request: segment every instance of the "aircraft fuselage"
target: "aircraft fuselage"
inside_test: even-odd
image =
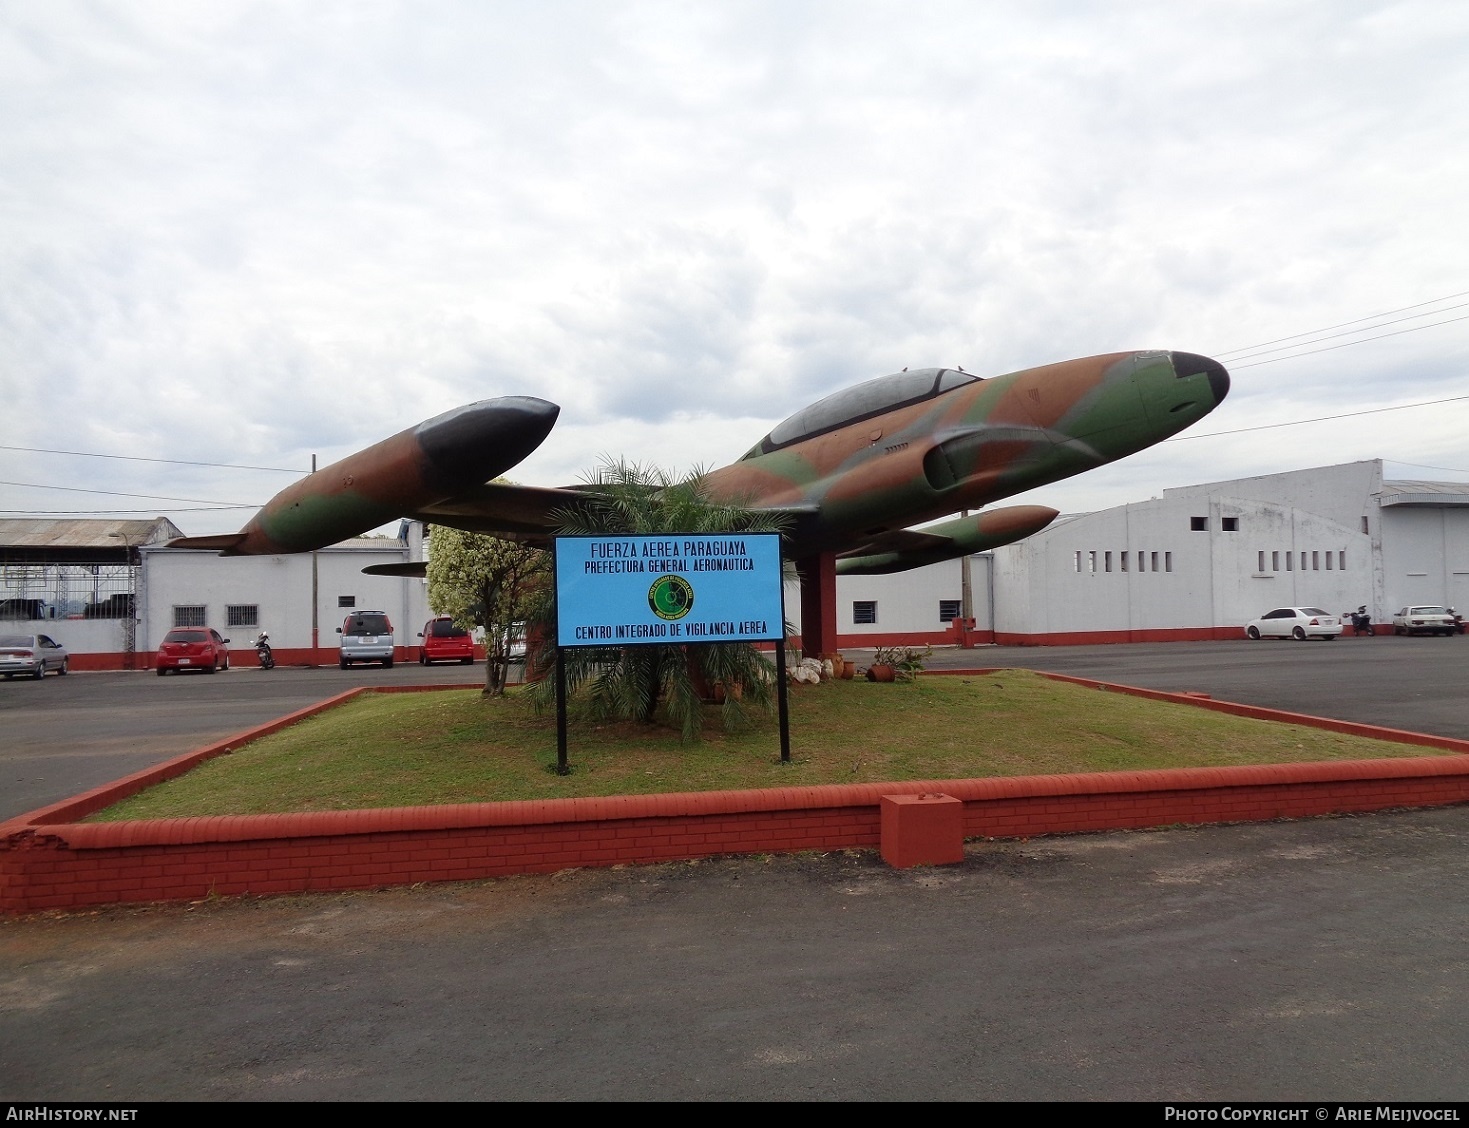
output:
[[[1133,454],[1182,430],[1214,409],[1228,391],[1229,379],[1221,364],[1195,354],[1156,351],[1111,354],[1064,362],[981,380],[941,368],[884,377],[826,399],[781,424],[738,462],[710,473],[705,480],[716,498],[763,508],[788,508],[797,514],[792,555],[853,550],[872,537],[994,502]],[[928,375],[934,385],[924,398],[910,398]],[[882,407],[886,381],[898,405]],[[854,409],[849,421],[842,418],[844,406]]]

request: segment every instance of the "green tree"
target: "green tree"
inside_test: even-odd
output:
[[[714,643],[693,645],[644,645],[620,648],[578,648],[565,650],[567,684],[570,694],[584,688],[592,719],[655,721],[660,710],[669,723],[679,729],[685,742],[695,740],[703,729],[702,698],[716,684],[724,689],[722,716],[727,731],[747,726],[752,709],[768,713],[774,702],[774,667],[755,646],[745,643]],[[701,471],[682,481],[654,466],[620,461],[607,461],[588,477],[585,501],[555,514],[561,534],[573,535],[651,535],[671,533],[781,532],[784,521],[780,515],[711,500]],[[540,708],[555,704],[555,677],[546,676],[555,657],[549,647],[541,660],[535,700]],[[555,637],[548,621],[543,629],[546,637]]]
[[[550,584],[550,555],[544,551],[491,536],[435,525],[431,533],[428,569],[428,603],[440,613],[450,615],[462,627],[483,627],[487,662],[484,696],[497,696],[504,692],[514,631],[528,619],[538,594]]]

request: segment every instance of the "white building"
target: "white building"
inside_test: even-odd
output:
[[[374,537],[356,538],[309,553],[266,556],[219,557],[215,552],[147,547],[142,550],[142,582],[138,602],[138,649],[141,656],[151,657],[168,631],[176,626],[209,625],[231,640],[232,662],[253,661],[250,644],[260,631],[267,632],[279,664],[332,664],[337,661],[338,629],[352,610],[384,610],[394,628],[398,660],[416,658],[417,633],[429,616],[424,579],[363,575],[364,566],[422,560],[422,524],[404,520],[398,538]]]
[[[1240,638],[1244,623],[1277,606],[1307,605],[1338,613],[1364,605],[1380,624],[1406,604],[1427,602],[1469,608],[1469,484],[1382,480],[1382,463],[1375,460],[1164,490],[1160,497],[1086,515],[1063,517],[1031,538],[973,558],[971,593],[976,621],[971,640],[1017,645]],[[962,597],[958,563],[952,562],[891,576],[838,578],[838,615],[843,646],[958,641],[936,618]]]

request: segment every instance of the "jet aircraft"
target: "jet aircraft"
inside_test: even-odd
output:
[[[1229,375],[1218,361],[1188,352],[1159,350],[1106,354],[983,378],[952,367],[906,370],[860,383],[809,405],[774,428],[739,460],[705,475],[711,497],[755,509],[780,511],[790,519],[787,553],[801,573],[804,647],[814,653],[835,649],[835,575],[897,572],[1003,545],[1040,531],[1058,512],[1035,504],[983,509],[996,501],[1110,463],[1178,433],[1217,407],[1229,390]],[[549,488],[490,482],[529,455],[548,436],[560,409],[546,400],[518,396],[482,401],[440,415],[320,470],[280,492],[236,535],[177,538],[170,547],[216,549],[223,555],[291,553],[317,549],[400,516],[542,544],[554,534],[553,512],[575,506],[592,486]],[[912,526],[969,510],[982,510],[916,529]],[[403,575],[421,565],[375,569]]]

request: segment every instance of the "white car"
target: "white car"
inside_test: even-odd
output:
[[[69,657],[66,649],[44,634],[0,634],[0,670],[6,679],[22,674],[37,679],[43,678],[47,669],[53,669],[62,676],[68,672]]]
[[[1340,617],[1315,607],[1287,607],[1274,609],[1257,619],[1250,621],[1245,628],[1247,636],[1251,639],[1259,639],[1263,637],[1292,638],[1303,641],[1309,638],[1318,638],[1330,641],[1336,638],[1344,631]]]
[[[1444,606],[1433,605],[1406,606],[1394,614],[1392,621],[1395,635],[1425,633],[1450,635],[1455,633],[1456,626],[1453,614]]]

